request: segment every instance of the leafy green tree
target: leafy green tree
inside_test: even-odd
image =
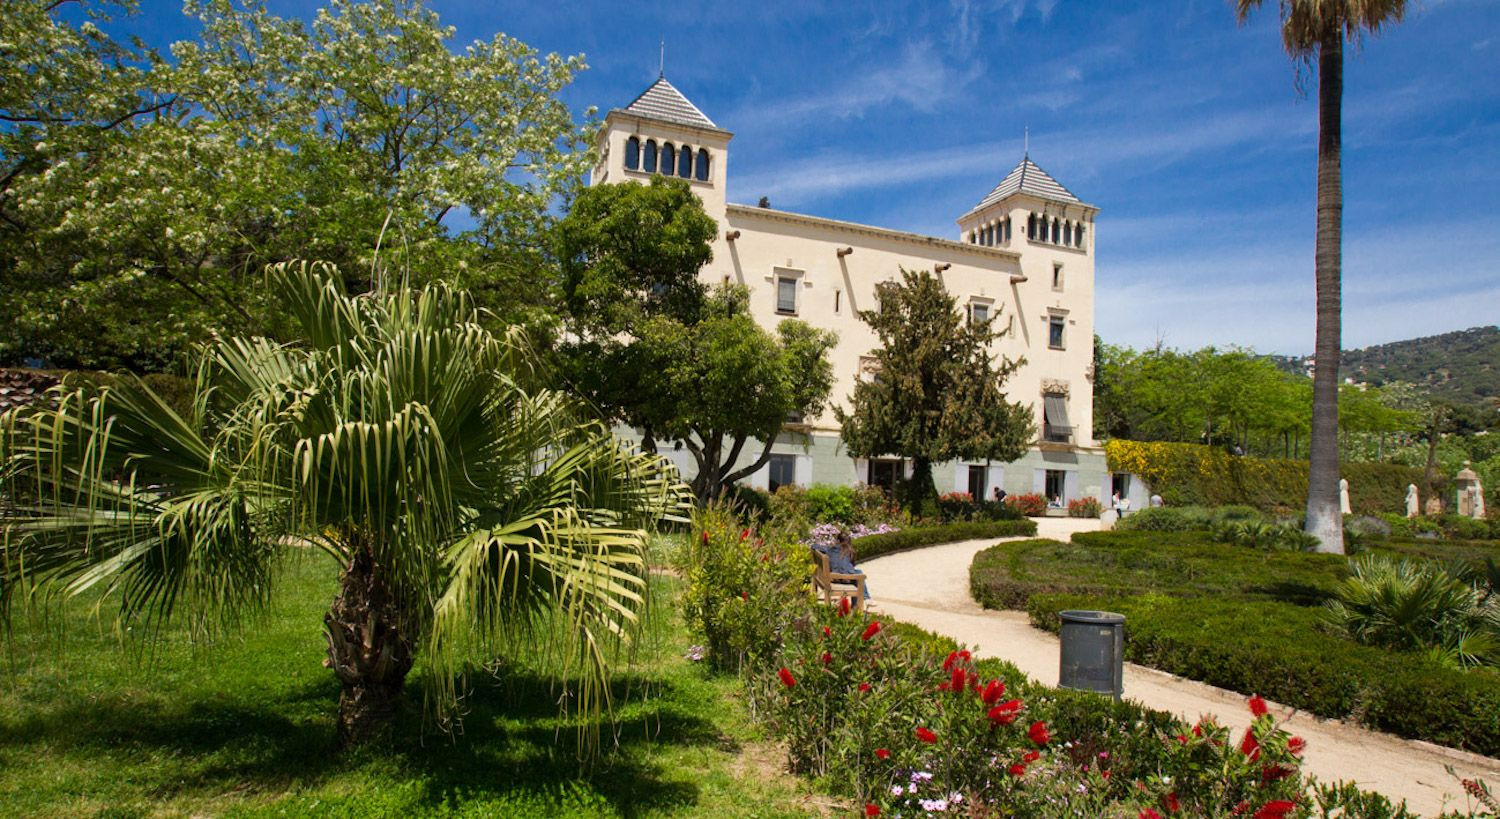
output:
[[[23,14],[5,40],[29,42],[18,69],[56,79],[57,91],[6,84],[6,106],[19,106],[27,120],[4,146],[6,164],[19,169],[0,195],[0,291],[0,357],[45,356],[60,365],[159,367],[211,334],[276,331],[276,314],[258,297],[264,264],[304,256],[331,260],[359,273],[355,291],[399,280],[419,284],[441,278],[471,288],[501,322],[544,318],[551,278],[541,273],[549,207],[574,190],[589,162],[585,133],[556,95],[583,66],[579,59],[543,56],[503,34],[455,52],[452,32],[417,0],[334,0],[309,23],[275,17],[260,0],[191,2],[186,8],[202,25],[199,39],[173,45],[171,62],[115,45],[87,25],[72,26],[56,4],[22,0]],[[68,44],[56,57],[44,52],[53,42]]]
[[[260,337],[224,339],[206,350],[199,365],[192,412],[181,416],[141,381],[63,395],[56,409],[3,416],[0,445],[10,496],[34,501],[5,520],[0,579],[7,600],[36,595],[45,600],[99,593],[118,597],[120,621],[146,635],[174,614],[211,627],[237,625],[266,605],[276,590],[278,562],[291,553],[322,552],[342,567],[338,593],[325,617],[329,665],[339,680],[338,733],[342,744],[360,743],[381,731],[395,714],[408,672],[420,656],[432,673],[428,699],[442,720],[456,717],[455,679],[466,666],[509,652],[553,666],[579,686],[565,699],[584,712],[603,708],[615,648],[635,631],[646,595],[645,528],[680,506],[685,494],[670,467],[655,456],[629,454],[572,399],[537,386],[540,366],[519,334],[495,335],[478,326],[479,313],[467,295],[444,286],[351,298],[333,268],[303,264],[272,270],[277,303],[299,328],[295,344]]]
[[[1316,55],[1319,84],[1319,130],[1317,176],[1317,221],[1315,263],[1317,310],[1314,377],[1306,531],[1320,539],[1319,551],[1343,554],[1343,529],[1339,503],[1338,385],[1341,344],[1341,245],[1342,209],[1341,146],[1344,42],[1378,30],[1387,23],[1402,20],[1406,0],[1279,0],[1284,47],[1292,57],[1309,65]],[[1262,5],[1263,0],[1236,0],[1236,11],[1241,22]]]
[[[612,417],[645,432],[644,447],[654,451],[658,439],[678,441],[692,454],[698,469],[692,486],[702,503],[766,465],[775,439],[790,414],[815,415],[822,411],[834,377],[827,356],[837,337],[797,320],[782,320],[773,334],[760,327],[749,313],[745,289],[729,286],[710,293],[697,274],[712,258],[710,243],[718,227],[685,181],[655,177],[648,186],[632,182],[595,186],[581,193],[554,233],[571,338],[560,346],[572,388],[586,395]],[[751,441],[759,441],[760,451],[748,464],[738,465]]]
[[[882,346],[873,350],[879,374],[856,384],[847,410],[835,406],[845,445],[854,457],[873,457],[892,454],[913,459],[912,490],[906,493],[908,504],[918,507],[936,494],[932,478],[932,464],[960,458],[1013,461],[1022,456],[1035,433],[1031,409],[1006,399],[1002,384],[1022,362],[992,355],[989,345],[1006,332],[993,330],[993,318],[982,322],[965,321],[954,299],[930,272],[901,270],[902,280],[876,284],[877,309],[860,311],[858,316],[876,332]]]

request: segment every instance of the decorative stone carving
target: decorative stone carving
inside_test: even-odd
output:
[[[1415,484],[1409,484],[1406,496],[1406,517],[1411,518],[1417,517],[1420,513],[1420,507],[1418,490]]]
[[[1349,484],[1347,479],[1341,478],[1339,482],[1339,496],[1340,510],[1342,515],[1348,515],[1352,514],[1349,491]]]
[[[881,369],[881,365],[877,358],[870,356],[860,356],[856,376],[857,380],[862,381],[870,380],[877,376]]]
[[[1069,381],[1065,379],[1049,378],[1045,377],[1041,379],[1041,390],[1043,394],[1059,394],[1064,396],[1068,396],[1070,391]]]

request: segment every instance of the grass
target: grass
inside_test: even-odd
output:
[[[475,677],[460,736],[421,730],[419,668],[408,684],[413,704],[390,743],[346,754],[335,753],[333,717],[339,686],[323,666],[322,615],[335,590],[335,570],[325,561],[308,560],[286,567],[277,602],[264,618],[237,636],[196,647],[182,626],[169,627],[149,657],[127,647],[84,605],[70,605],[51,624],[17,616],[0,680],[0,800],[9,815],[107,817],[197,815],[260,816],[804,816],[805,784],[780,774],[782,752],[756,734],[740,701],[739,680],[713,677],[681,656],[690,641],[673,607],[677,581],[659,577],[649,629],[630,670],[616,678],[616,724],[606,730],[607,749],[590,771],[579,769],[576,722],[559,715],[554,682],[516,673]]]

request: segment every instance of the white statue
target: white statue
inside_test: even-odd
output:
[[[1420,506],[1418,490],[1415,484],[1409,484],[1406,496],[1406,517],[1414,518],[1420,515]]]
[[[1476,482],[1474,489],[1475,496],[1474,507],[1474,517],[1477,519],[1486,519],[1485,504],[1482,485]]]
[[[1339,496],[1340,510],[1342,515],[1348,515],[1352,514],[1349,493],[1349,485],[1347,479],[1341,478],[1339,482]]]

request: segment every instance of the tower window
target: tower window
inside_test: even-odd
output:
[[[658,165],[658,147],[655,140],[648,140],[645,147],[644,168],[645,172],[656,172]]]
[[[705,149],[700,148],[697,156],[696,179],[700,181],[708,181],[710,172],[710,157],[709,152]]]
[[[1077,247],[1082,248],[1084,247],[1084,227],[1080,223],[1075,230],[1075,242]]]
[[[677,175],[685,179],[692,179],[693,157],[693,149],[689,146],[682,146],[679,154]]]
[[[1049,347],[1056,349],[1065,349],[1065,331],[1066,321],[1065,317],[1058,315],[1053,315],[1049,317]]]
[[[797,310],[797,282],[795,278],[782,276],[777,278],[777,298],[776,309],[778,313],[795,314]]]
[[[1054,263],[1052,277],[1052,288],[1055,290],[1063,290],[1063,265]]]
[[[636,137],[632,136],[626,141],[625,162],[625,168],[632,170],[638,170],[640,161],[640,140]]]
[[[990,305],[983,302],[972,302],[969,309],[970,313],[970,322],[973,324],[981,324],[989,320],[990,316]]]
[[[1051,235],[1051,243],[1058,244],[1061,240],[1061,225],[1060,220],[1054,218],[1052,222]]]
[[[1028,240],[1035,240],[1037,237],[1037,216],[1033,213],[1028,216],[1027,235]]]
[[[676,150],[673,144],[669,142],[664,144],[661,157],[661,163],[662,173],[669,176],[674,173],[676,164]]]

